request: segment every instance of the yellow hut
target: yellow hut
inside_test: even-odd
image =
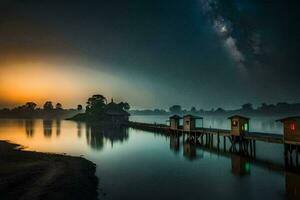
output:
[[[238,115],[234,115],[228,118],[229,119],[231,120],[231,135],[234,136],[241,136],[245,133],[249,132],[249,118]]]
[[[284,141],[284,143],[293,144],[300,144],[300,116],[295,116],[293,117],[289,117],[278,120],[276,121],[279,121],[283,123]]]
[[[201,120],[201,129],[203,126],[203,118],[201,117],[199,117],[191,115],[185,115],[183,118],[183,130],[186,131],[191,131],[196,130],[197,126],[196,122],[197,120]],[[198,128],[200,128],[199,126]]]
[[[177,115],[174,115],[169,118],[170,124],[170,129],[173,130],[178,130],[180,126],[180,119],[182,119],[181,117]]]

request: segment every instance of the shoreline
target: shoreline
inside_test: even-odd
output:
[[[22,151],[23,146],[0,140],[0,199],[26,199],[30,200],[41,199],[47,200],[54,199],[62,200],[81,199],[98,199],[98,179],[95,174],[96,169],[96,165],[90,161],[84,158],[63,155],[59,154],[35,152],[33,151]]]

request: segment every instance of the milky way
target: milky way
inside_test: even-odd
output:
[[[246,24],[245,22],[247,19],[241,16],[240,10],[238,6],[234,0],[225,1],[217,0],[200,0],[203,13],[207,16],[211,23],[215,31],[223,42],[225,47],[232,58],[237,64],[237,66],[244,68],[248,66],[249,63],[258,63],[256,56],[261,55],[261,44],[260,35],[257,30],[253,29],[249,31],[246,26],[253,26],[256,24]],[[225,9],[231,9],[232,12],[228,13]]]

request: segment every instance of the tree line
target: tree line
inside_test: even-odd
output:
[[[186,109],[179,105],[174,105],[170,107],[166,110],[167,109],[159,109],[133,110],[129,111],[134,115],[166,115],[175,114],[182,115],[186,114],[211,115],[228,115],[232,114],[251,115],[266,116],[270,115],[274,116],[291,115],[300,115],[300,103],[292,103],[280,102],[276,104],[271,104],[263,103],[259,106],[255,108],[253,104],[249,103],[243,104],[240,108],[231,110],[227,110],[220,107],[215,109],[215,108],[209,109],[211,110],[197,109],[194,105],[190,109]]]
[[[34,102],[27,102],[23,105],[15,107],[11,109],[7,108],[4,108],[0,110],[0,117],[3,118],[62,118],[70,116],[82,111],[83,110],[83,106],[79,104],[77,108],[65,109],[63,108],[62,104],[58,102],[54,105],[52,101],[46,101],[41,108],[36,106],[38,105]]]
[[[7,108],[0,109],[0,118],[62,118],[70,118],[78,114],[84,114],[89,117],[95,118],[99,118],[107,107],[108,103],[106,97],[100,94],[95,94],[87,99],[85,110],[81,104],[78,104],[77,107],[78,108],[64,109],[62,104],[58,102],[56,104],[51,101],[46,101],[41,108],[36,106],[38,105],[34,102],[27,102],[24,104],[11,109]],[[126,102],[122,102],[118,103],[110,102],[114,104],[113,105],[114,109],[127,111],[130,109],[130,105]]]

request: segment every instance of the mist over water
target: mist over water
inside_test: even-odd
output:
[[[270,133],[283,134],[283,128],[281,123],[280,122],[276,122],[277,118],[271,117],[255,117],[250,119],[250,132],[261,132]],[[228,116],[203,116],[203,126],[206,128],[214,128],[230,130],[230,121],[228,120]],[[131,116],[130,119],[132,121],[141,122],[154,123],[165,124],[169,124],[168,119],[169,121],[169,116],[167,115],[157,115],[159,116],[153,115],[140,115],[138,116]],[[197,120],[197,125],[201,127],[201,122]]]

